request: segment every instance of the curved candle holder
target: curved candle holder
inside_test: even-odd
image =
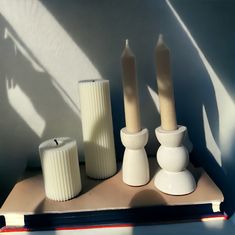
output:
[[[150,178],[149,173],[149,165],[147,155],[145,150],[144,147],[147,143],[148,139],[148,131],[146,128],[137,133],[128,133],[126,129],[127,128],[124,128],[120,130],[121,140],[123,144],[126,148],[124,153],[122,170],[123,176],[123,182],[131,186],[139,186],[144,185],[148,183]]]
[[[157,152],[157,159],[158,163],[162,169],[159,170],[156,175],[154,181],[155,186],[161,191],[168,194],[175,195],[183,195],[188,194],[194,191],[196,187],[196,184],[194,178],[190,172],[186,168],[189,162],[188,150],[184,147],[182,143],[186,133],[187,129],[185,126],[178,126],[178,130],[169,131],[165,131],[159,126],[155,131],[157,138],[161,145]]]

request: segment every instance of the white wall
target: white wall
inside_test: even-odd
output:
[[[65,1],[1,0],[0,5],[0,129],[0,191],[3,199],[24,169],[27,163],[38,165],[38,145],[45,139],[57,136],[69,136],[77,138],[80,156],[82,156],[82,138],[77,84],[79,80],[103,77],[110,80],[116,149],[118,158],[122,157],[123,148],[120,142],[119,131],[124,125],[123,105],[121,81],[120,57],[124,44],[124,40],[128,38],[137,60],[138,77],[143,126],[148,127],[150,134],[147,150],[149,154],[155,154],[158,145],[153,130],[160,124],[157,103],[155,71],[153,52],[159,33],[163,33],[172,55],[172,66],[178,123],[188,126],[190,137],[194,145],[195,153],[192,158],[202,164],[212,176],[216,183],[222,187],[230,206],[234,198],[235,190],[230,191],[233,182],[235,163],[233,156],[235,152],[234,143],[235,116],[234,93],[235,84],[233,80],[235,73],[233,63],[235,56],[235,50],[233,26],[235,5],[232,1],[201,1],[159,1],[150,0],[146,1],[101,1],[69,0]]]

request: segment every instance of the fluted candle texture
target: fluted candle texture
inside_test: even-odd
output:
[[[115,174],[117,169],[116,164],[116,160],[114,144],[113,129],[111,107],[109,84],[109,80],[99,79],[97,80],[88,80],[79,82],[79,94],[81,115],[83,135],[85,157],[86,173],[89,177],[97,179],[104,179],[109,177]]]
[[[70,138],[66,137],[61,137],[48,140],[39,145],[39,150],[40,156],[43,173],[44,179],[44,183],[46,196],[50,199],[57,201],[65,201],[70,199],[78,195],[82,188],[80,174],[79,162],[78,157],[77,146],[76,141]]]

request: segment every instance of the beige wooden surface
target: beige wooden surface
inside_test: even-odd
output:
[[[157,164],[155,158],[150,159],[151,173],[151,180],[147,185],[140,187],[130,187],[122,182],[121,170],[114,176],[106,180],[93,180],[85,176],[84,166],[81,166],[83,189],[79,196],[71,200],[64,202],[58,202],[47,199],[44,191],[43,178],[40,172],[34,176],[26,178],[15,185],[15,186],[0,210],[0,214],[13,213],[23,213],[25,214],[40,213],[82,211],[89,210],[93,210],[125,208],[145,206],[164,205],[180,205],[193,204],[210,203],[214,202],[218,204],[223,201],[223,195],[207,174],[200,168],[197,169],[193,168],[194,174],[197,179],[197,188],[193,193],[183,196],[175,196],[167,195],[162,193],[154,187],[153,180],[154,175],[157,169]]]

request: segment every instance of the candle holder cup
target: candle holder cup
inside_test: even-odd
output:
[[[154,185],[161,191],[167,194],[176,195],[183,195],[188,194],[194,191],[196,187],[196,184],[193,175],[186,169],[188,165],[189,161],[189,157],[187,148],[182,145],[187,129],[185,126],[178,126],[178,130],[169,131],[165,131],[159,126],[155,131],[157,138],[161,145],[157,152],[157,159],[158,163],[161,168],[156,174],[154,181]]]
[[[131,186],[140,186],[144,185],[148,183],[150,178],[149,173],[149,165],[147,155],[145,150],[144,147],[147,143],[148,139],[148,131],[146,128],[137,133],[128,133],[126,129],[127,128],[124,128],[120,130],[121,140],[123,144],[126,148],[124,153],[122,170],[123,176],[123,182]]]

